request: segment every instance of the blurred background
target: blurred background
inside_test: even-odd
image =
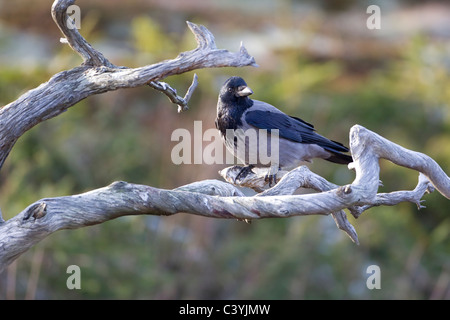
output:
[[[255,99],[264,100],[291,114],[314,124],[320,133],[348,145],[348,132],[352,125],[359,124],[407,148],[428,154],[450,173],[450,6],[448,2],[399,0],[391,1],[306,1],[96,0],[80,0],[75,3],[81,7],[81,34],[115,65],[137,67],[176,57],[179,52],[196,48],[195,40],[185,24],[186,20],[205,25],[214,35],[219,48],[237,51],[241,40],[260,67],[198,70],[199,85],[190,102],[190,110],[179,115],[166,96],[147,87],[110,92],[85,99],[61,115],[37,126],[20,138],[0,172],[0,206],[7,221],[37,199],[81,193],[121,180],[168,189],[203,179],[221,179],[217,172],[227,165],[173,165],[169,154],[177,142],[171,141],[171,133],[179,127],[192,131],[195,120],[203,120],[203,130],[214,127],[217,97],[221,85],[231,75],[243,76],[253,90]],[[167,217],[123,217],[97,226],[56,232],[23,255],[0,276],[0,299],[426,299],[450,299],[450,230],[449,201],[436,192],[424,197],[426,208],[418,211],[415,204],[405,203],[392,207],[372,208],[356,220],[348,216],[358,233],[361,245],[357,246],[336,226],[330,215],[259,220],[249,224],[237,221],[212,219],[183,214]],[[27,91],[48,80],[53,74],[79,65],[82,59],[68,47],[59,42],[60,34],[50,15],[51,0],[0,0],[0,106],[6,105]],[[380,193],[416,187],[419,173],[382,161]],[[345,167],[317,160],[309,168],[336,184],[351,183],[355,175]],[[369,30],[366,26],[368,5],[381,7],[381,30]],[[381,290],[366,288],[367,267],[374,264],[381,269]],[[81,269],[81,290],[67,290],[68,265],[78,265]],[[192,80],[193,72],[165,79],[183,95]]]

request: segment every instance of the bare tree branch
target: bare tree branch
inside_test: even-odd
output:
[[[166,190],[123,182],[116,182],[106,187],[77,195],[42,199],[30,205],[17,215],[7,221],[0,220],[0,271],[35,244],[54,232],[63,229],[73,229],[101,223],[124,215],[169,215],[184,213],[216,218],[247,220],[274,217],[282,218],[307,215],[332,215],[338,228],[344,231],[354,242],[358,243],[358,237],[354,228],[348,221],[344,209],[348,209],[357,218],[367,209],[380,205],[394,205],[403,201],[415,202],[420,210],[422,195],[435,189],[450,199],[450,179],[434,160],[426,155],[406,149],[359,125],[354,125],[350,131],[350,147],[354,161],[349,167],[355,170],[355,179],[351,184],[343,186],[332,184],[305,167],[301,167],[290,172],[279,172],[283,177],[274,188],[265,190],[264,173],[252,173],[240,180],[236,179],[239,167],[232,167],[221,171],[221,175],[232,184],[215,180],[200,181],[171,190]],[[14,144],[21,135],[36,124],[56,116],[88,96],[121,88],[134,87],[148,84],[165,94],[182,109],[186,107],[195,85],[195,79],[184,99],[179,97],[174,89],[159,81],[168,76],[178,74],[201,68],[232,66],[238,67],[256,64],[243,45],[237,53],[217,49],[213,36],[206,28],[188,22],[188,26],[195,35],[198,45],[196,49],[182,53],[174,59],[135,69],[114,66],[83,39],[76,29],[70,29],[65,24],[67,7],[75,2],[67,0],[56,0],[52,8],[52,15],[71,47],[83,57],[84,61],[82,66],[56,74],[46,83],[28,92],[0,110],[0,167]],[[420,171],[418,186],[414,190],[378,194],[380,166],[379,161],[382,157],[398,165]],[[254,196],[246,196],[233,184],[251,187],[261,193]],[[309,188],[320,192],[309,194],[293,194],[299,188]]]
[[[351,128],[350,135],[350,147],[354,161],[348,167],[355,170],[357,179],[350,185],[345,187],[348,194],[360,189],[369,191],[364,195],[362,195],[361,202],[367,201],[371,206],[384,205],[394,205],[406,201],[417,203],[424,193],[432,192],[436,188],[445,198],[450,198],[450,179],[438,164],[430,157],[422,153],[409,150],[396,144],[361,126],[356,125]],[[222,169],[219,173],[225,180],[238,186],[251,188],[258,192],[265,191],[261,195],[275,195],[292,194],[300,187],[313,189],[317,191],[326,191],[340,187],[313,173],[305,167],[300,167],[289,172],[279,171],[282,178],[279,183],[272,188],[264,191],[268,186],[268,182],[264,180],[266,172],[262,170],[251,173],[246,176],[237,176],[243,167],[237,166]],[[418,185],[413,191],[398,191],[390,193],[377,193],[380,184],[379,175],[379,159],[385,159],[397,164],[420,172]],[[355,213],[355,217],[360,216]]]
[[[217,49],[213,34],[206,28],[187,21],[188,26],[195,36],[198,46],[193,50],[181,53],[174,59],[138,68],[117,67],[112,64],[97,51],[81,36],[76,28],[71,29],[66,26],[66,12],[68,7],[73,4],[74,0],[56,0],[52,7],[52,15],[55,21],[65,36],[69,45],[84,58],[82,66],[58,73],[47,82],[34,89],[27,92],[16,100],[0,109],[0,169],[17,139],[28,130],[39,123],[58,115],[85,98],[89,96],[119,89],[142,86],[159,81],[169,76],[185,73],[193,70],[205,68],[256,66],[255,60],[241,44],[240,52],[231,52],[221,49]],[[181,105],[181,109],[185,109],[189,95],[184,98],[174,102]],[[170,96],[175,97],[172,90],[166,88],[163,92]],[[195,84],[187,93],[192,94]]]
[[[131,184],[124,182],[115,182],[109,186],[82,194],[64,197],[42,199],[29,206],[19,214],[0,225],[0,271],[35,244],[57,230],[78,228],[101,223],[121,216],[142,214],[163,215],[171,215],[181,211],[195,213],[201,215],[211,216],[209,210],[211,205],[218,206],[214,202],[215,198],[211,196],[217,194],[223,197],[242,195],[236,188],[223,182],[206,180],[199,183],[195,183],[181,187],[177,190],[161,190],[147,186]],[[219,207],[212,216],[222,217]],[[210,198],[210,203],[206,202],[202,197]]]
[[[397,165],[412,169],[422,173],[441,194],[448,199],[450,199],[450,179],[441,167],[429,156],[420,152],[412,151],[400,146],[361,126],[354,126],[350,133],[350,145],[353,158],[357,160],[353,163],[376,162],[381,158],[388,160]],[[353,183],[358,187],[362,187],[370,182],[372,186],[371,194],[367,197],[375,197],[378,186],[378,181],[373,181],[373,178],[369,178],[371,174],[379,176],[379,165],[373,165],[355,166],[357,181]],[[374,172],[366,172],[362,170],[369,167]],[[365,140],[365,145],[361,144],[360,140]],[[370,156],[375,153],[376,157]],[[353,145],[359,147],[351,147]]]
[[[375,206],[393,206],[398,204],[402,202],[411,202],[417,205],[418,210],[426,207],[421,204],[425,200],[421,200],[424,194],[433,192],[434,188],[429,180],[425,176],[424,174],[420,173],[418,179],[418,183],[415,189],[410,191],[397,191],[389,193],[378,193],[373,203],[361,206],[357,206],[349,208],[353,216],[358,217],[365,211]]]
[[[257,66],[254,59],[241,44],[239,52],[231,52],[221,49],[217,49],[213,34],[206,28],[187,21],[188,26],[196,38],[197,46],[194,50],[181,53],[174,59],[138,68],[119,67],[114,65],[84,39],[76,28],[72,28],[67,25],[67,9],[74,4],[75,0],[55,0],[51,10],[53,19],[65,37],[61,39],[61,43],[66,43],[84,59],[81,66],[56,74],[47,82],[34,89],[27,92],[14,101],[0,109],[0,169],[17,140],[28,130],[34,126],[48,119],[55,117],[85,98],[89,96],[123,88],[137,87],[149,84],[154,88],[164,93],[175,103],[179,105],[179,111],[186,110],[188,102],[198,83],[196,75],[184,98],[177,96],[176,91],[167,84],[159,81],[167,77],[203,68]],[[28,230],[23,229],[16,221],[38,221],[54,215],[47,215],[53,210],[47,206],[47,202],[38,202],[27,209],[22,218],[16,217],[5,222],[0,214],[1,236],[3,241],[0,247],[0,257],[2,268],[9,261],[38,241],[39,237],[27,237],[35,233],[36,229],[32,228]],[[44,229],[51,230],[50,226],[43,225]],[[87,223],[91,223],[88,216]]]
[[[331,213],[338,227],[349,235],[354,242],[358,243],[358,236],[342,210],[351,208],[360,215],[364,210],[377,205],[393,205],[403,201],[411,201],[417,204],[424,193],[433,191],[429,184],[443,184],[433,179],[443,173],[442,169],[433,161],[420,176],[418,186],[412,191],[405,191],[377,195],[379,180],[379,159],[381,154],[390,161],[397,161],[397,157],[410,156],[408,166],[417,166],[413,163],[423,161],[424,155],[403,148],[356,124],[350,131],[352,153],[357,155],[353,164],[357,176],[351,185],[336,186],[313,173],[305,167],[301,167],[286,174],[275,187],[253,197],[246,197],[235,187],[228,183],[212,180],[199,181],[173,190],[165,190],[122,182],[117,182],[107,187],[91,191],[83,194],[63,197],[42,199],[31,205],[16,216],[0,225],[0,270],[33,245],[57,230],[78,228],[100,223],[126,215],[172,215],[180,212],[214,218],[257,219],[275,217],[283,218],[301,215],[327,215]],[[311,188],[324,192],[309,194],[291,195],[299,187]],[[370,181],[375,184],[365,184],[360,181]],[[380,147],[387,148],[379,153]],[[425,176],[432,177],[429,181]]]
[[[149,86],[167,95],[171,102],[178,105],[178,112],[189,110],[187,105],[194,91],[198,85],[198,75],[194,74],[193,80],[184,97],[184,98],[178,96],[176,90],[171,87],[167,83],[163,82],[158,82],[152,81],[148,83]]]
[[[111,68],[115,68],[116,66],[109,62],[101,53],[96,50],[82,37],[77,28],[67,26],[67,23],[68,18],[67,13],[68,8],[75,3],[75,0],[60,0],[54,2],[51,9],[51,12],[53,19],[65,37],[60,42],[70,44],[68,45],[84,59],[83,65],[90,66],[99,66],[97,67],[105,66]]]

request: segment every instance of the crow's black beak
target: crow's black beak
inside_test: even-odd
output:
[[[253,92],[248,86],[241,86],[243,87],[239,87],[237,92],[237,96],[241,97],[245,97],[250,95],[254,93]]]

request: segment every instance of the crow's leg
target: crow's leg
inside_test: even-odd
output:
[[[246,165],[248,166],[244,166],[238,174],[236,175],[235,182],[245,178],[249,173],[253,173],[252,169],[254,168],[254,165]]]
[[[276,166],[271,166],[268,170],[266,175],[265,176],[265,182],[268,182],[269,184],[269,188],[272,187],[272,183],[275,185],[277,182],[277,176],[276,178],[277,173],[279,170],[280,169],[278,165],[274,165]]]

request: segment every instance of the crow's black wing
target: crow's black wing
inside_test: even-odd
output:
[[[250,110],[245,115],[245,121],[256,128],[269,130],[269,132],[273,129],[278,129],[280,137],[296,142],[308,144],[316,144],[330,151],[337,152],[341,151],[345,152],[349,150],[343,145],[341,143],[330,140],[316,133],[312,125],[298,118],[292,117],[280,112],[274,112],[266,110]]]

